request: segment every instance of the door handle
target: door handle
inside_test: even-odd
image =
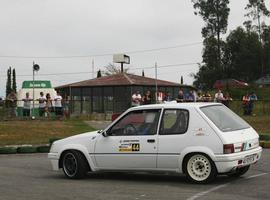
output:
[[[148,139],[147,142],[150,143],[155,143],[155,139]]]

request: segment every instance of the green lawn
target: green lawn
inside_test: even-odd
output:
[[[25,144],[47,144],[50,138],[62,138],[77,134],[95,130],[82,121],[78,120],[54,121],[50,121],[30,120],[28,121],[0,121],[0,146],[6,145]]]
[[[270,116],[268,115],[266,116],[247,116],[243,117],[258,133],[263,134],[261,133],[266,133],[270,134]]]
[[[29,120],[27,121],[0,121],[0,146],[9,145],[32,144],[47,144],[50,138],[62,138],[77,134],[94,130],[93,128],[89,127],[86,123],[81,120],[52,121]],[[270,116],[245,116],[244,119],[259,133],[266,133],[270,134]]]

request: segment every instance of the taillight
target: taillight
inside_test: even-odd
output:
[[[234,153],[234,144],[224,144],[224,154],[229,154]]]

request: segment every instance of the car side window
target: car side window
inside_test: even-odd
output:
[[[117,122],[109,131],[109,135],[114,136],[120,136],[141,135],[152,135],[156,134],[157,130],[157,126],[160,114],[160,109],[157,109],[153,110],[146,110],[132,111],[130,112]]]
[[[164,112],[161,123],[159,134],[162,135],[182,134],[183,134],[187,131],[188,127],[189,117],[189,113],[187,110],[179,109],[165,109]]]

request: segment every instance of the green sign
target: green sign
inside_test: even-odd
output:
[[[34,88],[52,88],[51,82],[49,81],[45,81],[37,80],[39,81],[34,81],[34,83],[33,85],[33,81],[24,81],[22,85],[22,88],[25,89],[33,88],[34,85]]]

